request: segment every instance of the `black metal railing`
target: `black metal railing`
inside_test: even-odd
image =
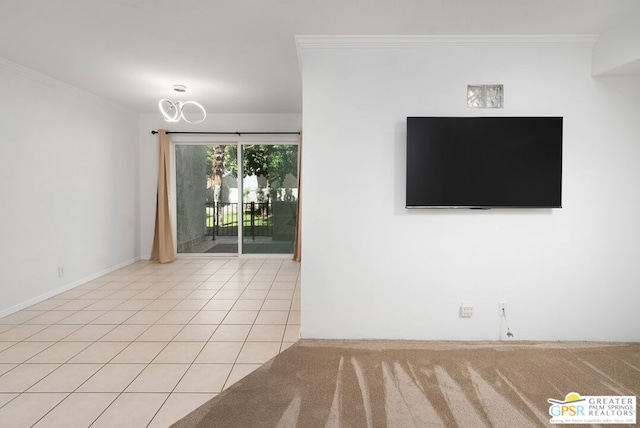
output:
[[[238,221],[241,216],[242,220],[243,232],[244,237],[268,236],[272,236],[273,232],[273,221],[271,213],[271,204],[268,202],[251,202],[241,204],[242,208],[242,212],[238,212],[239,203],[231,203],[212,202],[205,203],[206,217],[206,236],[210,236],[214,239],[219,236],[238,236]]]

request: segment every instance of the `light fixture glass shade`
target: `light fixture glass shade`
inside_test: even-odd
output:
[[[181,101],[174,102],[168,99],[161,99],[158,104],[159,109],[163,116],[166,122],[178,122],[182,120],[192,124],[202,123],[206,118],[206,110],[202,105],[194,101],[181,102]],[[188,115],[185,115],[185,107],[188,106]]]

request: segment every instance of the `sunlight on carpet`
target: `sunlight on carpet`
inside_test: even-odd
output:
[[[312,341],[302,340],[172,426],[177,428],[196,427],[433,427],[443,426],[476,427],[504,426],[508,427],[549,426],[549,397],[563,397],[572,390],[584,395],[640,395],[640,344],[590,343],[413,342],[395,341]]]

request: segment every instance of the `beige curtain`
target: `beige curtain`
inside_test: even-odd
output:
[[[158,174],[157,201],[154,238],[152,247],[151,260],[163,263],[173,262],[175,259],[175,253],[173,239],[173,235],[170,218],[169,203],[170,169],[170,137],[163,128],[158,131],[159,141],[159,155]]]
[[[298,162],[297,181],[298,193],[297,206],[296,223],[295,230],[294,247],[293,260],[300,262],[301,260],[301,200],[302,196],[301,187],[301,171],[302,149],[302,133],[300,133],[298,143]]]

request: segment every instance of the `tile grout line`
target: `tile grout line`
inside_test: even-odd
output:
[[[187,369],[182,374],[150,419],[149,425],[163,408],[189,370],[203,351],[208,343],[220,342],[211,340],[215,334],[233,310],[240,311],[244,309],[234,309],[240,301],[245,300],[242,296],[261,273],[269,276],[269,287],[264,289],[266,293],[260,298],[261,302],[256,311],[256,315],[249,326],[249,330],[243,339],[242,344],[221,387],[221,392],[230,386],[228,382],[234,369],[240,367],[243,363],[238,362],[241,354],[246,345],[260,315],[268,312],[265,308],[266,301],[273,290],[280,274],[290,274],[295,271],[296,275],[290,297],[287,298],[288,306],[284,329],[278,342],[278,353],[282,352],[286,333],[290,320],[299,280],[299,267],[291,271],[284,271],[284,261],[279,261],[277,268],[273,274],[270,269],[265,272],[260,271],[267,266],[266,260],[262,260],[259,264],[245,260],[238,264],[236,260],[227,259],[221,264],[216,264],[215,271],[200,273],[200,270],[210,265],[211,261],[204,263],[185,263],[175,266],[164,275],[159,270],[151,269],[149,265],[143,264],[134,270],[130,269],[122,270],[119,275],[106,275],[102,281],[96,281],[101,285],[96,285],[83,289],[84,293],[78,293],[71,299],[51,299],[66,301],[55,306],[49,305],[49,309],[41,311],[28,318],[23,319],[19,324],[14,324],[3,332],[8,331],[19,325],[41,325],[28,323],[38,317],[56,311],[69,311],[70,313],[50,324],[43,324],[44,328],[15,342],[10,346],[0,351],[3,352],[21,343],[32,343],[51,342],[51,344],[12,367],[7,373],[22,365],[35,364],[26,362],[45,352],[58,343],[73,342],[64,340],[84,327],[96,325],[105,326],[111,326],[111,328],[93,339],[86,341],[76,341],[80,343],[89,342],[87,346],[67,357],[62,363],[58,363],[56,368],[33,383],[2,406],[3,407],[12,402],[45,378],[66,365],[79,364],[86,364],[82,362],[69,362],[95,344],[111,342],[115,343],[126,342],[125,346],[106,361],[100,362],[99,368],[70,392],[64,392],[65,396],[61,401],[40,417],[36,423],[55,409],[109,364],[121,364],[112,362],[133,343],[150,342],[157,342],[156,340],[146,341],[137,341],[154,326],[169,325],[178,325],[182,327],[168,340],[164,341],[164,345],[151,360],[144,364],[144,368],[134,377],[127,384],[121,391],[117,392],[112,401],[95,417],[94,422],[100,418],[146,369],[150,367],[171,343],[181,343],[174,339],[190,325],[200,325],[189,323],[200,313],[205,312],[204,308],[214,300],[216,296],[230,284],[243,267],[250,267],[251,277],[247,280],[242,280],[244,283],[239,295],[234,298],[234,303],[226,311],[225,315],[208,336],[203,345],[188,365]],[[170,319],[166,324],[161,323],[162,318],[171,313],[178,305],[189,300],[189,296],[197,290],[208,290],[201,287],[220,270],[233,268],[233,274],[226,273],[224,283],[209,298],[196,300],[207,300],[204,304],[189,317],[183,321],[177,322]],[[53,326],[74,325],[76,324],[64,324],[64,320],[79,313],[90,312],[87,308],[97,303],[112,300],[122,300],[119,304],[112,305],[106,304],[101,305],[109,309],[100,309],[100,304],[93,310],[104,312],[92,320],[82,324],[76,329],[51,341],[45,340],[29,341],[28,339]],[[169,309],[165,309],[163,314],[148,324],[127,324],[126,322],[138,314],[145,312],[145,309],[154,303],[163,300],[174,300],[178,301]],[[107,341],[101,340],[120,327],[130,325],[139,325],[147,327],[130,339],[124,340],[111,340]],[[131,311],[131,314],[117,323],[91,324],[95,320],[114,311]],[[156,291],[156,295],[147,299],[150,301],[135,310],[121,307],[131,301],[140,300],[133,298],[151,290]],[[206,279],[197,281],[198,285],[192,287],[176,288],[189,281],[190,275],[207,275]],[[81,300],[93,300],[93,302],[81,307],[70,303]],[[170,286],[161,284],[168,275],[175,275]],[[176,298],[162,298],[177,290],[183,290],[173,294]],[[98,298],[88,299],[90,293],[101,294]],[[144,287],[138,287],[128,290],[132,284],[144,284]],[[77,309],[61,308],[64,306],[69,306]],[[55,319],[56,315],[50,314],[51,318]],[[267,322],[265,325],[278,325]],[[117,299],[108,299],[116,295]],[[93,293],[102,290],[102,293]],[[121,282],[126,284],[114,284]],[[282,288],[283,291],[290,288]],[[182,309],[186,311],[191,309]],[[285,282],[289,282],[288,278]]]
[[[204,346],[200,350],[193,359],[189,366],[185,371],[180,378],[173,387],[161,405],[150,419],[146,426],[148,427],[153,421],[160,412],[163,407],[169,399],[171,395],[175,393],[175,390],[180,383],[184,378],[189,370],[193,365],[206,346],[206,344],[210,341],[206,341]],[[209,340],[211,339],[228,314],[231,310],[230,308],[225,316],[218,325],[209,338]],[[218,293],[218,292],[224,288],[224,285],[207,301],[211,302]],[[216,395],[223,391],[227,380],[226,379],[220,392],[215,393]],[[236,302],[239,300],[240,296],[236,297]],[[215,272],[210,275],[210,277],[216,274]],[[230,372],[230,374],[233,369],[233,364]],[[228,283],[229,279],[224,284]],[[198,313],[203,310],[201,309]],[[243,291],[247,288],[245,287]],[[207,305],[205,304],[203,308]]]
[[[63,402],[74,393],[83,385],[87,382],[101,370],[111,361],[117,357],[120,353],[124,351],[128,346],[125,346],[122,350],[115,355],[108,361],[106,363],[102,363],[102,366],[95,372],[89,377],[79,385],[62,400],[55,406],[33,424],[32,426],[36,425],[38,422],[44,418],[55,409]],[[119,398],[126,389],[137,377],[137,375],[123,390],[118,393],[116,393],[116,396],[111,401],[93,420],[90,425],[94,425],[92,424],[99,419],[104,412],[106,412],[108,408],[110,408],[113,403]],[[114,328],[110,330],[92,342],[92,344],[95,344],[99,342],[101,338],[105,336],[116,328],[115,326]],[[129,342],[132,343],[136,340],[135,339],[132,341]],[[90,344],[85,350],[91,346]],[[62,365],[56,369],[57,371]],[[142,332],[138,337],[143,334]],[[123,323],[122,323],[118,325],[123,325]],[[76,355],[71,358],[75,358]],[[84,350],[79,352],[80,353],[84,351]],[[136,313],[139,312],[138,310]],[[127,318],[128,319],[131,317]],[[73,363],[68,363],[71,364]]]
[[[231,369],[227,375],[223,383],[222,384],[220,393],[224,391],[231,374],[237,363],[239,357],[242,352],[250,334],[252,329],[255,324],[255,318],[249,330],[249,331],[243,341],[239,351],[235,358],[234,362],[231,365]],[[247,289],[251,281],[249,281],[243,290],[243,292],[236,298],[236,304],[240,300],[242,295]],[[260,307],[264,306],[264,301],[266,298],[266,296],[262,303]],[[252,279],[254,278],[259,270],[253,275]],[[264,261],[261,265],[262,266],[264,265]],[[259,309],[258,312],[259,314]]]

